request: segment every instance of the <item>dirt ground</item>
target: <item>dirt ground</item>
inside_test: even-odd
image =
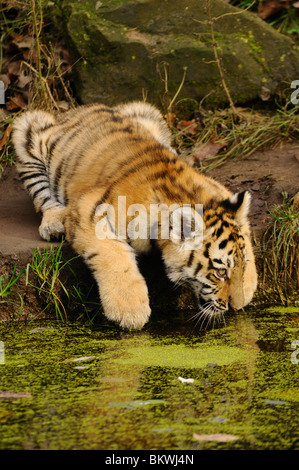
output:
[[[251,226],[254,233],[259,236],[265,231],[268,221],[270,220],[269,211],[273,205],[282,203],[283,199],[283,192],[286,192],[291,199],[299,190],[299,140],[291,143],[285,143],[280,146],[275,148],[257,152],[247,159],[241,160],[230,161],[221,167],[214,170],[211,175],[233,191],[249,190],[252,196],[252,201],[250,215]]]

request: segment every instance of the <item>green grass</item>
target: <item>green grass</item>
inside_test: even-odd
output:
[[[47,249],[35,248],[32,252],[31,262],[27,264],[27,267],[21,270],[18,275],[16,274],[17,266],[14,265],[12,273],[8,276],[4,274],[0,275],[0,305],[11,305],[11,309],[10,318],[17,318],[22,314],[26,292],[24,285],[30,288],[32,292],[36,291],[40,299],[41,309],[37,306],[38,311],[34,318],[35,319],[44,314],[50,317],[55,314],[57,320],[63,322],[67,322],[70,317],[79,321],[87,321],[92,324],[96,316],[102,311],[97,292],[95,299],[93,293],[94,284],[91,282],[86,283],[79,279],[71,264],[76,259],[80,257],[78,255],[65,260],[63,254],[63,248],[64,240],[57,246],[50,245]],[[18,282],[23,275],[24,279],[20,285]]]
[[[274,207],[269,211],[272,218],[270,225],[265,233],[264,240],[264,248],[265,252],[264,263],[264,279],[270,279],[273,286],[273,290],[281,304],[287,305],[292,302],[298,302],[299,286],[299,205],[287,199],[287,195],[285,193],[283,203]]]
[[[0,304],[10,304],[14,306],[17,306],[18,310],[18,315],[22,312],[23,306],[23,299],[21,295],[16,291],[12,288],[17,282],[25,271],[25,268],[16,276],[16,266],[14,266],[13,272],[10,277],[5,276],[4,274],[0,275]],[[15,300],[17,297],[18,301]]]
[[[283,9],[275,14],[269,16],[265,21],[269,24],[279,32],[286,35],[292,36],[294,40],[298,41],[299,37],[299,24],[298,20],[299,14],[298,8],[293,7],[291,4],[289,8]],[[230,4],[241,9],[249,9],[249,11],[256,12],[258,11],[258,6],[261,0],[231,0]]]
[[[269,24],[273,27],[279,32],[283,34],[290,35],[294,37],[294,39],[299,38],[299,15],[298,8],[291,7],[282,11],[278,16],[276,15],[275,19],[269,20]]]
[[[62,247],[64,242],[62,241],[58,247],[51,245],[49,249],[41,249],[39,248],[33,249],[32,258],[32,262],[27,265],[27,284],[35,288],[43,299],[46,305],[44,309],[41,313],[54,308],[57,319],[65,322],[68,318],[67,311],[70,295],[61,278],[62,271],[73,259],[77,258],[77,256],[65,261],[63,259]],[[37,282],[37,286],[28,281],[29,277],[29,270],[32,271]]]
[[[225,144],[222,150],[215,156],[209,157],[202,161],[197,163],[202,171],[207,171],[212,169],[221,165],[229,159],[238,158],[246,158],[256,151],[268,147],[274,146],[284,140],[291,140],[299,137],[299,114],[297,108],[285,106],[278,109],[273,113],[267,112],[258,112],[243,108],[237,108],[238,115],[234,115],[230,110],[219,110],[213,111],[200,108],[197,120],[199,124],[199,132],[195,135],[189,136],[184,134],[184,131],[174,133],[174,138],[177,148],[190,150],[189,154],[191,157],[199,146],[211,142],[220,142]]]
[[[101,304],[99,300],[92,300],[92,294],[93,284],[88,289],[86,285],[82,285],[79,283],[76,285],[72,285],[70,292],[70,299],[71,309],[76,311],[79,314],[77,318],[78,320],[83,319],[87,319],[89,323],[93,323],[96,316],[102,311]]]
[[[64,241],[57,247],[50,245],[48,249],[33,249],[32,256],[32,261],[27,266],[27,284],[37,290],[45,306],[39,314],[46,313],[50,315],[54,312],[57,320],[64,322],[68,321],[69,316],[75,317],[77,321],[85,320],[92,324],[102,307],[97,297],[94,301],[92,297],[93,283],[85,284],[79,279],[71,264],[79,255],[64,260],[63,255],[63,247]],[[34,281],[29,281],[29,273],[33,274]]]

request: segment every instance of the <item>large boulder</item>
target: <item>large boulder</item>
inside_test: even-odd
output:
[[[191,0],[107,0],[103,1],[91,0],[63,0],[65,33],[75,66],[75,84],[78,98],[83,103],[99,101],[112,105],[121,101],[146,98],[159,105],[165,100],[165,89],[173,97],[186,71],[185,81],[179,97],[210,101],[220,105],[228,101],[222,86],[212,44],[211,29],[205,1]],[[213,23],[218,54],[220,58],[226,81],[234,103],[243,103],[253,99],[278,92],[284,87],[290,89],[290,82],[299,78],[299,50],[290,39],[278,33],[270,26],[250,12],[242,11],[221,0],[212,0],[211,5],[212,17],[216,18]]]

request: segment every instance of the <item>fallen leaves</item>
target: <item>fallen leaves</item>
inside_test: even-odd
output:
[[[19,49],[24,49],[22,48],[28,49],[26,48],[30,49],[33,48],[34,44],[34,39],[33,35],[17,35],[12,41],[12,43],[16,45],[18,48]]]
[[[194,381],[194,379],[192,378],[188,378],[178,377],[178,380],[182,383],[193,383]]]
[[[26,25],[22,34],[15,34],[13,30],[5,37],[5,52],[2,61],[2,67],[0,78],[4,85],[6,110],[10,112],[15,112],[23,109],[34,101],[42,103],[42,106],[47,106],[62,110],[69,109],[70,105],[68,102],[73,100],[67,87],[66,77],[71,73],[71,68],[69,52],[63,43],[54,43],[44,44],[40,42],[37,44],[37,40],[30,25]],[[38,45],[40,53],[37,53]]]
[[[169,124],[176,129],[175,135],[178,141],[184,142],[184,146],[186,142],[189,150],[183,150],[182,153],[186,155],[186,161],[192,166],[197,166],[199,162],[201,162],[206,159],[214,157],[222,150],[228,146],[227,142],[224,138],[215,136],[214,138],[210,137],[208,141],[205,137],[203,140],[205,126],[199,117],[189,120],[183,120],[185,119],[178,120],[175,114],[173,113],[165,116]],[[223,116],[225,117],[225,112]],[[190,153],[190,148],[192,149]]]
[[[196,123],[195,119],[190,120],[192,121],[181,120],[177,123],[176,127],[179,131],[183,131],[185,133],[183,134],[195,135],[197,134],[199,129],[199,125]]]
[[[291,0],[264,0],[258,4],[258,16],[263,19],[266,19],[271,16],[285,9],[289,9],[292,5],[293,6],[298,9],[299,5],[299,1],[295,2]]]
[[[298,207],[299,209],[299,192],[297,192],[294,197],[293,199],[293,203],[296,208]]]
[[[4,132],[3,136],[0,140],[0,150],[5,146],[8,141],[9,137],[11,133],[12,128],[10,124],[6,127],[6,128]]]
[[[14,111],[19,109],[23,109],[26,107],[26,103],[24,99],[20,93],[14,92],[14,95],[8,100],[6,108],[10,111]]]
[[[90,361],[96,358],[96,356],[82,356],[84,357],[70,358],[60,362],[63,363],[72,363],[77,362]]]
[[[212,141],[205,143],[200,142],[196,144],[195,145],[192,152],[192,156],[195,161],[199,162],[212,157],[216,156],[219,152],[221,150],[227,146],[227,145],[226,141],[222,140],[223,141]]]

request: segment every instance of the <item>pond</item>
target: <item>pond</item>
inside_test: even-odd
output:
[[[226,323],[207,330],[200,330],[182,314],[174,317],[170,315],[155,315],[143,331],[135,332],[122,330],[103,320],[92,326],[73,323],[63,324],[55,321],[1,322],[0,329],[0,449],[113,450],[183,450],[194,451],[204,449],[299,449],[299,308],[272,308],[259,311],[255,309],[226,317]]]

